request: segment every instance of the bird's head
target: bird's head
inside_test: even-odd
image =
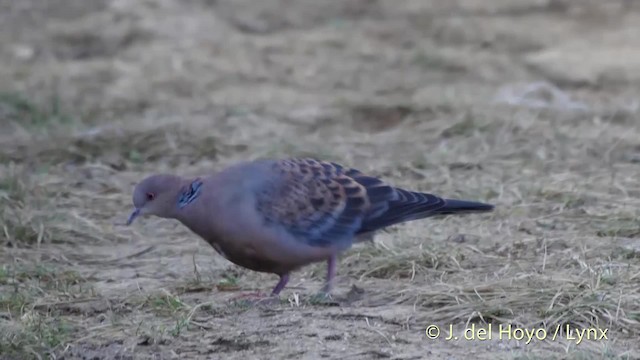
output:
[[[135,208],[129,217],[127,223],[128,226],[138,217],[142,215],[153,215],[164,218],[170,218],[174,214],[180,191],[182,181],[180,177],[174,175],[162,174],[158,174],[147,177],[135,186],[132,197],[133,204]]]

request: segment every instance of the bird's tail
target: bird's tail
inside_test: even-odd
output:
[[[494,205],[479,202],[451,199],[442,199],[445,201],[445,205],[434,212],[438,215],[444,215],[455,214],[468,213],[489,212],[494,209]]]
[[[462,200],[448,199],[444,199],[434,195],[426,193],[413,192],[401,189],[394,189],[398,195],[398,199],[384,203],[377,212],[373,212],[369,217],[365,218],[358,233],[359,234],[378,230],[385,227],[408,221],[416,220],[434,216],[438,217],[443,215],[488,212],[494,209],[494,205],[479,202]]]

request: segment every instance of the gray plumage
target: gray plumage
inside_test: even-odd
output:
[[[328,261],[327,282],[323,290],[328,293],[335,273],[336,256],[357,242],[370,239],[374,231],[403,222],[441,215],[492,211],[493,205],[470,201],[446,199],[430,194],[410,191],[394,187],[376,178],[335,163],[309,159],[286,159],[282,160],[260,160],[238,164],[213,175],[187,179],[175,175],[161,174],[149,176],[136,186],[133,193],[134,210],[126,224],[130,225],[139,215],[154,215],[159,217],[176,219],[205,240],[221,255],[235,264],[256,271],[278,274],[281,279],[271,293],[276,296],[284,288],[292,271],[308,264],[320,261]]]

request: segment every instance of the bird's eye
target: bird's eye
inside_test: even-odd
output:
[[[148,193],[146,194],[147,200],[149,200],[150,201],[154,199],[155,195],[152,193]]]

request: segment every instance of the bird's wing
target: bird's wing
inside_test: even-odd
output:
[[[267,222],[281,226],[298,240],[314,246],[349,245],[356,234],[389,226],[383,224],[396,223],[416,210],[416,204],[421,208],[439,206],[442,199],[435,197],[426,199],[418,198],[413,193],[395,188],[374,177],[368,176],[355,169],[347,168],[335,163],[311,159],[288,159],[275,162],[274,167],[278,179],[257,194],[257,209]]]

